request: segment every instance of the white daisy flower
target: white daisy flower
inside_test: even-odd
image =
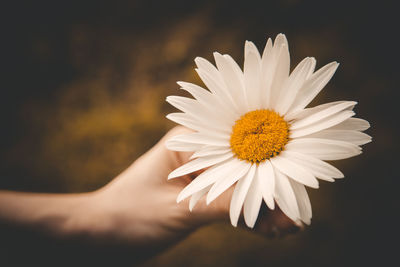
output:
[[[177,199],[178,202],[191,196],[189,208],[191,211],[198,200],[207,193],[206,202],[210,203],[231,186],[235,186],[230,205],[230,217],[232,225],[236,226],[243,206],[244,220],[249,227],[254,227],[263,200],[270,209],[275,209],[275,202],[291,220],[310,224],[312,215],[311,206],[305,186],[318,188],[318,179],[329,181],[343,177],[343,173],[323,160],[337,160],[355,156],[361,153],[360,146],[371,141],[371,137],[361,132],[369,128],[369,122],[354,117],[353,107],[358,103],[351,101],[337,101],[309,108],[305,108],[330,80],[338,66],[338,62],[332,62],[314,72],[316,61],[313,57],[306,57],[289,75],[290,60],[286,36],[280,33],[273,42],[268,38],[262,57],[252,42],[246,41],[244,66],[243,71],[229,55],[214,53],[216,67],[203,58],[196,58],[197,72],[209,91],[197,85],[185,82],[177,82],[181,87],[192,95],[195,99],[177,96],[166,97],[168,102],[183,112],[168,114],[167,118],[196,132],[177,136],[167,141],[166,145],[168,149],[176,151],[193,151],[192,160],[169,174],[169,179],[178,177],[207,168],[181,191]]]

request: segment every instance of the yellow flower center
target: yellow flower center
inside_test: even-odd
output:
[[[244,160],[255,163],[258,163],[277,155],[281,152],[288,141],[289,131],[289,124],[280,115],[273,111],[264,109],[248,112],[236,121],[231,134],[230,143],[231,148],[238,158]]]

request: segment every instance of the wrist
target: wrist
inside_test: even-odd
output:
[[[104,202],[98,192],[90,192],[71,196],[72,198],[66,206],[71,211],[67,212],[69,215],[63,223],[61,233],[67,237],[71,238],[81,238],[91,240],[100,239],[110,234],[112,228],[111,224],[112,222],[106,208],[104,206]]]

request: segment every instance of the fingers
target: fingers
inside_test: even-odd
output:
[[[257,221],[254,230],[259,233],[268,237],[281,237],[292,234],[304,229],[304,224],[297,222],[297,223],[288,218],[279,208],[276,204],[275,210],[269,210],[267,206],[263,204]],[[201,220],[201,224],[208,223],[220,220],[229,221],[229,211],[230,203],[234,189],[233,185],[213,201],[207,205],[206,200],[206,194],[199,200],[189,216],[195,225]],[[173,136],[183,134],[190,133],[193,131],[181,126],[177,126],[170,130],[160,141],[156,146],[160,146],[160,149],[164,150],[169,161],[171,171],[176,168],[188,162],[193,152],[180,152],[168,150],[165,146],[165,142]],[[196,178],[204,169],[190,174],[185,177],[187,183]],[[189,208],[189,198],[181,203],[180,206],[185,206],[185,210]],[[241,218],[242,223],[238,224],[246,228]]]
[[[269,210],[266,205],[263,205],[260,215],[255,227],[255,230],[265,236],[272,238],[279,237],[283,237],[289,234],[293,234],[298,232],[304,229],[304,225],[299,222],[295,222],[290,219],[280,210],[278,206],[276,206],[275,210]]]

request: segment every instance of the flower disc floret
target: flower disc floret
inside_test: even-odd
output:
[[[271,110],[262,109],[249,112],[236,121],[231,134],[230,143],[231,148],[234,153],[239,159],[246,160],[253,163],[258,163],[277,155],[282,151],[289,138],[289,124],[277,113]]]

